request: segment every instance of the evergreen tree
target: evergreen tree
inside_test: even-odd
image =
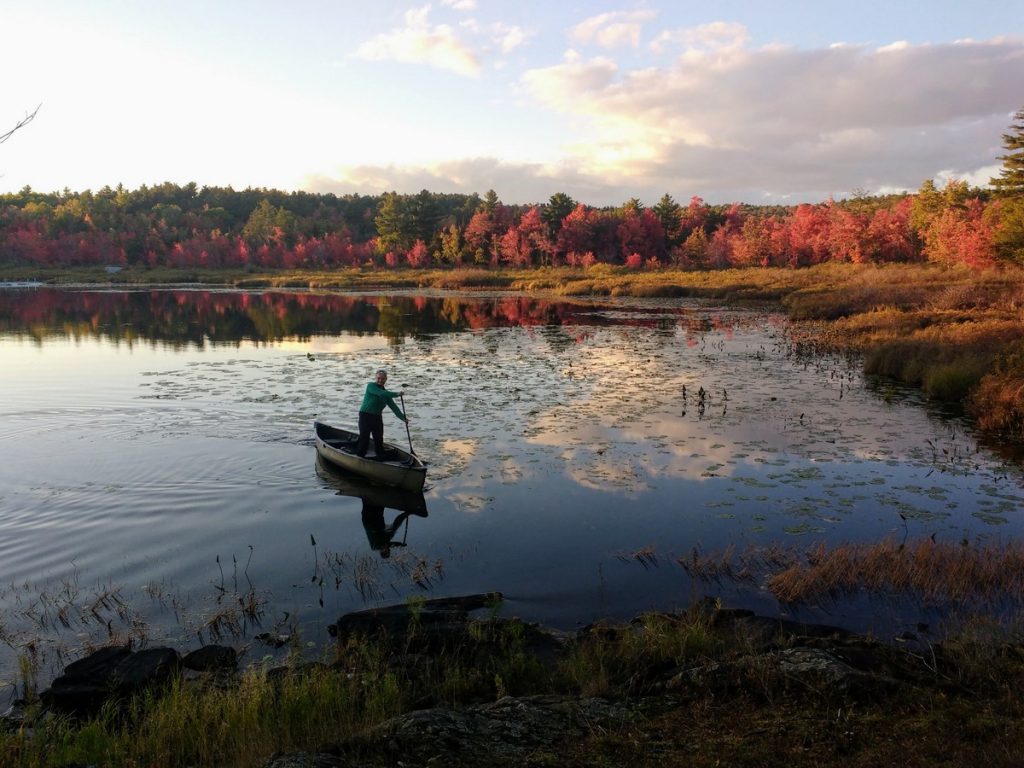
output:
[[[253,246],[258,246],[277,241],[289,246],[294,244],[297,231],[297,221],[295,215],[286,209],[273,206],[267,199],[263,199],[252,212],[242,230],[243,237]],[[157,204],[153,209],[169,226],[176,226],[181,218],[181,209],[175,205]]]
[[[1011,133],[1002,135],[1003,145],[1008,153],[998,158],[1003,161],[1003,168],[999,177],[992,178],[990,182],[999,196],[1004,197],[1018,197],[1024,195],[1024,108],[1014,114],[1014,122],[1011,126]]]
[[[645,208],[639,198],[633,197],[623,204],[621,211],[623,216],[639,216]]]
[[[410,225],[414,241],[421,240],[425,243],[431,242],[437,234],[442,215],[438,201],[435,195],[428,190],[424,189],[409,201],[409,207]]]
[[[552,195],[541,213],[542,220],[548,225],[549,235],[552,239],[556,238],[562,227],[563,220],[576,209],[576,203],[571,197],[564,193],[559,192]]]
[[[391,192],[384,195],[374,221],[377,229],[379,246],[382,252],[392,250],[407,251],[412,245],[416,238],[413,229],[411,213],[409,209],[408,198],[399,195],[395,192]]]
[[[1002,135],[1003,143],[1008,153],[1002,156],[1003,168],[999,177],[991,179],[991,183],[1000,199],[992,209],[992,214],[997,224],[994,230],[994,243],[996,252],[1000,258],[1020,264],[1024,264],[1024,108],[1015,114],[1011,133]]]
[[[497,193],[491,188],[485,195],[483,200],[478,208],[488,214],[493,215],[497,207],[500,203]]]
[[[667,192],[652,209],[662,226],[666,240],[666,244],[669,249],[680,244],[679,239],[683,215],[682,208]]]
[[[927,179],[922,184],[913,199],[910,217],[910,224],[914,231],[922,237],[931,223],[943,209],[944,202],[942,193],[938,190],[931,179]]]

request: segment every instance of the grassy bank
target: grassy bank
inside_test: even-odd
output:
[[[353,758],[338,765],[395,765],[395,758],[364,735],[390,718],[424,706],[456,709],[511,696],[545,694],[575,700],[598,697],[625,705],[633,714],[612,724],[595,725],[581,738],[567,738],[532,754],[529,764],[538,766],[661,765],[817,766],[822,765],[960,765],[979,760],[993,766],[1012,766],[1024,737],[1024,704],[1017,692],[1024,681],[1024,655],[982,631],[971,632],[941,645],[910,653],[857,639],[820,641],[783,631],[765,637],[703,604],[679,615],[647,615],[627,626],[596,626],[579,634],[555,664],[529,653],[530,628],[515,621],[478,620],[469,629],[477,643],[475,653],[448,652],[427,659],[380,636],[355,638],[338,646],[325,664],[296,665],[284,670],[251,669],[232,682],[214,676],[172,686],[119,706],[109,705],[97,716],[80,722],[54,716],[0,735],[0,764],[10,768],[79,765],[112,766],[263,766],[273,754],[326,751]],[[784,673],[779,665],[789,651],[817,654],[825,649],[852,664],[878,668],[878,672],[840,685],[828,675]],[[444,741],[424,748],[443,751],[446,765],[463,766],[459,744]],[[411,756],[403,756],[407,765],[424,764]]]

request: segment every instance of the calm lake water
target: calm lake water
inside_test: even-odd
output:
[[[888,635],[944,616],[897,602],[862,598],[808,606],[781,606],[757,583],[694,583],[677,561],[681,557],[776,544],[788,546],[930,536],[949,541],[998,542],[1021,538],[1024,495],[1019,467],[979,445],[968,424],[887,383],[865,380],[858,362],[801,351],[782,315],[673,300],[550,301],[506,295],[458,294],[331,295],[173,290],[106,291],[0,289],[0,680],[12,681],[17,654],[35,655],[45,671],[111,636],[186,649],[216,638],[245,649],[250,661],[272,651],[257,636],[295,635],[314,652],[327,640],[327,626],[345,612],[402,600],[496,590],[507,596],[503,611],[567,630],[599,618],[628,618],[643,610],[684,608],[702,595],[720,596],[726,604]],[[363,508],[385,505],[384,524],[393,523],[408,499],[384,498],[317,465],[312,439],[313,418],[353,426],[363,389],[378,366],[390,370],[389,387],[405,388],[413,449],[430,462],[425,515],[405,515],[384,558],[380,533]],[[404,425],[385,413],[387,439],[408,447]]]

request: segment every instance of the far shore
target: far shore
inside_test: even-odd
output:
[[[961,405],[976,418],[980,428],[996,439],[1020,440],[1024,435],[1024,306],[1024,269],[1013,267],[983,270],[922,263],[885,265],[831,263],[805,268],[755,268],[714,270],[636,269],[600,264],[586,268],[552,267],[521,270],[498,268],[412,269],[350,268],[328,271],[227,269],[207,270],[130,267],[55,268],[0,266],[0,282],[60,287],[176,287],[260,290],[369,291],[418,290],[504,290],[549,297],[703,298],[729,304],[770,303],[782,308],[815,345],[863,355],[865,371],[921,388],[931,398]]]

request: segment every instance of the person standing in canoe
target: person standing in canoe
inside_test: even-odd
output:
[[[378,369],[374,381],[367,384],[358,419],[359,435],[356,452],[361,457],[366,456],[371,436],[373,439],[376,456],[381,459],[384,455],[383,436],[383,410],[387,405],[400,420],[407,423],[408,419],[393,399],[404,395],[402,391],[394,392],[384,389],[388,375],[385,369]]]

